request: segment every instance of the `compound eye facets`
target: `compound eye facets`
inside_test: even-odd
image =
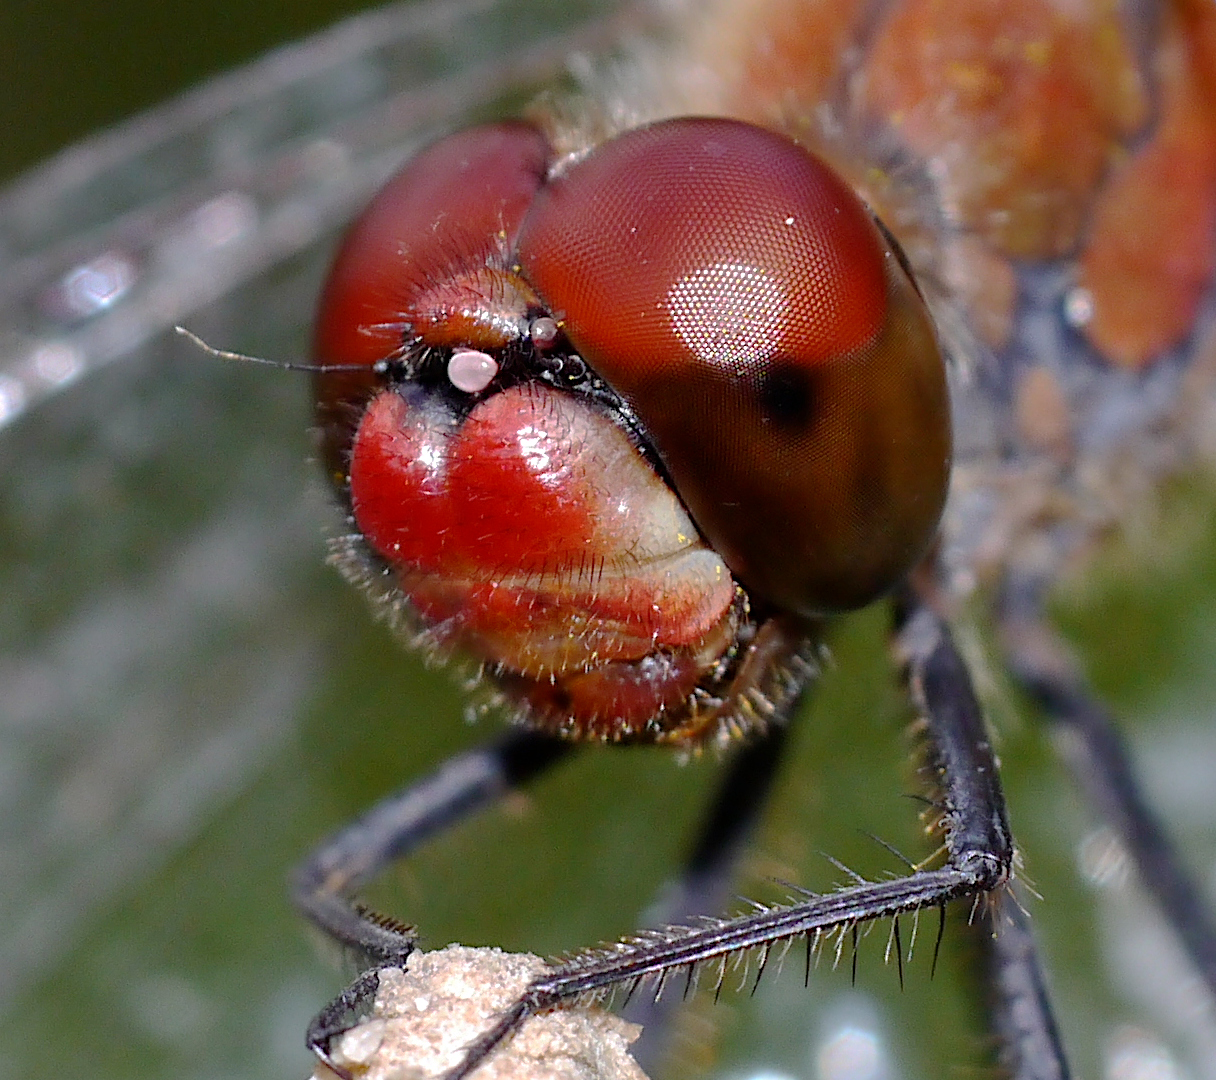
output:
[[[699,529],[749,590],[778,607],[805,615],[859,607],[892,586],[924,551],[935,532],[946,494],[951,458],[950,418],[944,366],[927,310],[894,251],[857,196],[820,160],[780,135],[732,120],[679,119],[633,131],[608,142],[538,190],[519,236],[519,261],[526,279],[554,312],[583,357],[633,408]]]

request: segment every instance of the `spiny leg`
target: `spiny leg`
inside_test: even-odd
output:
[[[379,986],[378,968],[403,966],[416,945],[412,929],[361,907],[352,900],[353,894],[393,861],[402,857],[433,835],[548,769],[571,749],[571,744],[532,732],[515,731],[492,744],[453,757],[428,776],[378,803],[367,813],[320,844],[293,874],[290,893],[297,908],[334,940],[355,952],[366,970],[311,1021],[306,1043],[321,1059],[341,1073],[330,1057],[331,1041],[351,1027],[368,1009]]]
[[[294,904],[330,937],[359,957],[366,970],[314,1019],[306,1036],[309,1047],[339,1075],[346,1075],[330,1054],[330,1043],[364,1017],[376,999],[383,967],[404,967],[415,946],[414,929],[363,908],[354,898],[358,891],[390,863],[487,802],[519,786],[569,751],[569,741],[523,730],[490,746],[454,757],[429,776],[393,795],[322,844],[291,879]],[[732,731],[750,731],[756,743],[735,743],[739,756],[733,764],[721,799],[699,842],[674,913],[685,916],[708,905],[708,892],[720,887],[777,764],[784,726],[807,684],[818,674],[817,654],[820,626],[814,621],[774,616],[763,622],[746,650],[725,695],[707,706],[709,718],[724,738]],[[751,806],[743,789],[755,788]]]
[[[820,673],[819,662],[826,625],[821,621],[775,616],[763,622],[726,695],[717,703],[717,714],[731,727],[749,732],[731,746],[731,758],[708,807],[681,874],[643,916],[647,924],[657,926],[678,925],[720,913],[726,907],[738,860],[757,818],[763,809],[785,752],[789,728],[807,692]],[[695,970],[691,966],[686,970],[682,993],[629,995],[621,1011],[626,1019],[643,1027],[633,1050],[634,1057],[645,1072],[659,1065],[668,1047],[672,1016],[693,988]]]
[[[722,911],[728,901],[730,884],[734,877],[739,856],[770,793],[787,741],[788,723],[771,725],[764,737],[744,744],[736,750],[702,823],[683,872],[647,914],[653,925],[677,924]],[[642,1026],[642,1034],[631,1049],[643,1072],[651,1073],[665,1055],[671,1015],[686,995],[679,992],[660,996],[636,995],[622,1013],[626,1019]],[[690,968],[684,986],[685,993],[692,985]],[[791,715],[798,707],[797,699],[789,704]]]
[[[939,791],[947,862],[941,869],[919,869],[903,879],[859,883],[829,895],[812,895],[792,904],[761,908],[737,918],[706,921],[688,927],[669,927],[575,957],[535,980],[523,996],[469,1049],[466,1058],[446,1079],[455,1080],[469,1075],[528,1016],[623,984],[633,986],[649,978],[659,980],[710,961],[721,962],[742,950],[759,949],[764,956],[773,944],[799,937],[847,931],[861,923],[944,906],[957,898],[982,898],[1007,884],[1012,869],[1013,847],[995,762],[966,668],[941,620],[910,591],[898,603],[897,647],[905,663],[910,692],[924,713],[935,752],[933,766]],[[1047,1072],[1018,1071],[1019,1080],[1056,1080],[1067,1072],[1056,1046],[1057,1069]],[[1040,1025],[1050,1027],[1050,1013],[1043,998]]]
[[[980,829],[969,841],[973,846],[1003,836],[1010,861],[1004,865],[1007,877],[1012,865],[1013,846],[1004,801],[983,718],[965,663],[943,625],[910,588],[898,597],[896,650],[905,660],[910,693],[928,724],[943,778],[939,785],[951,863],[967,841],[952,819],[961,815],[960,806],[970,804],[974,811],[967,815]],[[997,1039],[1000,1064],[1012,1080],[1069,1080],[1069,1069],[1027,917],[1010,888],[989,891],[978,913],[985,973],[989,986],[990,1026]],[[953,758],[955,768],[963,767],[964,784],[950,784],[947,771]],[[979,815],[986,805],[998,816],[986,824]],[[961,739],[958,749],[951,750],[947,740]]]
[[[1071,659],[1067,648],[1042,617],[1042,594],[1037,582],[1008,581],[1003,592],[1000,619],[1001,636],[1009,670],[1054,724],[1069,735],[1063,754],[1076,778],[1127,851],[1145,888],[1153,895],[1209,988],[1216,994],[1216,928],[1200,894],[1139,788],[1123,741],[1109,712],[1096,702]]]

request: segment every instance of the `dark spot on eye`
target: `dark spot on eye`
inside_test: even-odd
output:
[[[776,360],[770,362],[769,367],[761,378],[758,392],[762,408],[771,419],[784,426],[799,427],[807,425],[814,411],[815,401],[809,373],[796,362]]]

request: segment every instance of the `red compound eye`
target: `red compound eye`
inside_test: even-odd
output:
[[[854,193],[822,162],[781,136],[732,120],[682,119],[638,129],[604,144],[538,191],[518,239],[521,270],[591,366],[634,408],[698,526],[748,588],[781,608],[809,615],[861,606],[892,585],[925,549],[936,529],[945,496],[950,460],[950,420],[944,369],[928,313],[895,253]]]
[[[481,349],[498,347],[527,330],[526,308],[536,300],[520,279],[509,272],[513,240],[523,217],[544,177],[548,155],[547,140],[533,127],[520,123],[499,123],[473,128],[449,137],[424,150],[376,196],[344,240],[319,303],[313,354],[319,364],[352,366],[355,372],[320,375],[318,383],[318,418],[324,433],[326,461],[337,471],[343,469],[360,407],[383,382],[371,369],[378,362],[400,355],[411,344]]]

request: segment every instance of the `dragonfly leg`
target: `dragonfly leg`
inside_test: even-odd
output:
[[[927,607],[918,607],[918,596],[908,589],[897,603],[897,651],[904,653],[910,692],[928,723],[939,757],[938,769],[949,770],[952,757],[962,782],[945,779],[939,786],[939,798],[947,816],[945,824],[951,862],[956,861],[966,832],[949,819],[963,814],[965,806],[981,831],[971,837],[970,844],[999,843],[1010,862],[1005,863],[1006,876],[1011,872],[1013,847],[1004,802],[981,711],[965,664],[946,628]],[[1028,919],[1011,888],[1004,888],[991,894],[980,918],[980,943],[989,986],[990,1024],[997,1039],[1000,1065],[1013,1080],[1068,1080],[1070,1073]],[[981,815],[987,811],[997,815],[991,825],[984,825]],[[962,742],[959,752],[948,749],[955,738]],[[965,752],[968,743],[973,748],[970,759]]]
[[[1109,712],[1094,699],[1065,645],[1041,617],[1041,593],[1035,586],[1008,583],[1002,597],[1001,632],[1008,668],[1053,724],[1066,734],[1064,757],[1080,784],[1127,851],[1145,888],[1156,900],[1207,985],[1216,993],[1216,928],[1200,894],[1138,786],[1126,747]]]
[[[771,724],[764,737],[744,743],[735,752],[706,813],[680,877],[671,884],[645,914],[645,921],[652,925],[669,925],[721,912],[727,904],[739,857],[765,804],[784,755],[789,724]],[[683,995],[676,993],[657,997],[638,994],[621,1013],[626,1019],[641,1026],[643,1031],[631,1050],[643,1072],[652,1073],[665,1056],[671,1016],[681,1003]],[[790,703],[790,717],[798,710],[796,701]]]
[[[946,865],[937,869],[919,869],[901,879],[859,882],[831,894],[810,894],[788,905],[761,907],[742,916],[652,930],[617,944],[578,955],[534,980],[526,992],[470,1047],[464,1060],[445,1080],[465,1078],[529,1016],[624,984],[634,986],[652,979],[660,988],[667,977],[713,962],[724,968],[727,957],[752,948],[764,955],[777,943],[804,936],[813,941],[825,933],[845,932],[861,923],[944,906],[959,898],[980,899],[1005,888],[1012,874],[1013,846],[996,765],[967,670],[943,621],[910,590],[897,605],[896,646],[906,667],[909,690],[925,718],[933,751],[930,768],[942,815]],[[1032,1073],[1023,1068],[1015,1074],[1022,1080],[1057,1080],[1068,1072],[1058,1051],[1055,1072]],[[1051,1025],[1044,997],[1038,1025]]]
[[[982,945],[990,994],[991,1026],[998,1041],[1001,1072],[1014,1080],[1068,1080],[1070,1074],[1028,918],[1015,896],[1007,891],[996,897],[980,928],[983,935]]]
[[[416,945],[413,929],[363,908],[351,896],[391,862],[408,854],[428,838],[488,803],[517,788],[558,761],[572,748],[568,743],[531,732],[516,730],[493,744],[452,757],[430,775],[378,803],[370,811],[320,844],[292,876],[291,895],[297,908],[338,943],[352,950],[366,970],[312,1021],[307,1032],[307,1046],[340,1075],[342,1071],[330,1058],[331,1041],[350,1028],[371,1005],[379,985],[378,968],[403,966]]]

